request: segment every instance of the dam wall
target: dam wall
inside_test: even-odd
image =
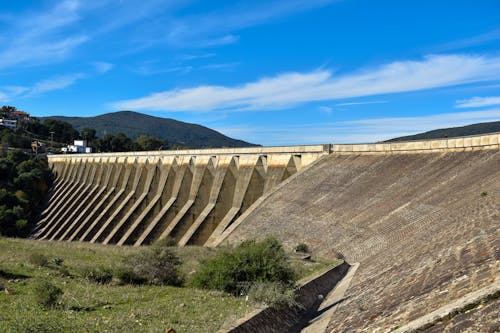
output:
[[[319,160],[297,176],[285,181],[227,229],[223,236],[222,244],[235,244],[246,239],[257,239],[272,235],[280,239],[289,250],[302,243],[306,243],[314,255],[333,258],[341,257],[350,263],[358,262],[359,266],[342,301],[330,317],[327,332],[390,332],[415,324],[418,332],[498,332],[498,293],[500,288],[500,150],[498,144],[498,133],[488,136],[467,138],[461,142],[470,143],[468,147],[447,147],[444,140],[439,140],[437,148],[424,141],[424,150],[418,142],[411,143],[418,153],[406,146],[404,150],[394,150],[401,143],[393,143],[392,148],[373,151],[379,144],[334,146],[331,154]],[[472,295],[489,293],[484,302],[480,303]],[[462,308],[457,311],[457,304],[463,304]],[[442,313],[440,322],[436,313]]]
[[[300,146],[205,149],[63,155],[48,155],[49,163],[56,176],[56,182],[47,208],[37,226],[35,237],[50,240],[83,241],[109,244],[141,246],[168,237],[181,246],[190,244],[216,246],[222,241],[255,209],[270,195],[307,167],[314,164],[327,155],[340,156],[444,153],[499,149],[500,133],[486,135],[435,140],[362,144],[308,145]]]
[[[181,246],[192,244],[201,245],[210,244],[259,198],[280,183],[330,152],[331,145],[312,145],[287,147],[257,147],[253,148],[165,151],[64,155],[49,155],[49,163],[56,176],[56,182],[47,208],[44,212],[36,230],[35,237],[48,240],[84,241],[110,244],[139,246],[169,237]]]

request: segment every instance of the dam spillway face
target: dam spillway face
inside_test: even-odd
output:
[[[180,246],[193,244],[197,245],[214,246],[220,242],[222,233],[230,226],[260,198],[288,178],[323,156],[329,153],[331,145],[310,146],[172,151],[73,155],[49,155],[49,164],[57,177],[48,206],[38,224],[35,237],[48,240],[83,241],[97,243],[139,246],[149,244],[157,240],[170,237]]]
[[[425,333],[448,332],[499,332],[500,279],[500,133],[482,136],[414,142],[332,146],[332,154],[322,158],[264,198],[240,223],[231,225],[225,233],[226,237],[222,244],[235,244],[248,239],[260,239],[269,235],[276,236],[289,251],[301,243],[306,244],[315,256],[333,258],[339,255],[356,268],[346,289],[339,286],[332,294],[343,291],[341,298],[327,296],[317,312],[302,332],[352,333],[361,332]],[[254,327],[262,328],[262,319]]]

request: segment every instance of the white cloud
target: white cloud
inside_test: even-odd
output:
[[[457,101],[455,107],[460,108],[472,108],[489,106],[496,105],[500,105],[500,96],[494,96],[490,97],[475,97],[468,99],[461,100]]]
[[[9,86],[1,87],[0,96],[4,100],[10,100],[16,98],[18,99],[21,98],[33,97],[41,95],[48,92],[59,90],[66,88],[72,85],[81,79],[88,77],[85,73],[73,73],[71,74],[57,76],[39,81],[31,86]]]
[[[463,49],[471,47],[488,43],[500,39],[500,29],[496,29],[485,33],[447,43],[435,48],[435,51],[443,52],[444,51]]]
[[[226,9],[190,16],[173,18],[166,30],[166,40],[169,45],[177,47],[209,47],[237,42],[240,37],[232,33],[232,32],[241,30],[250,27],[264,24],[275,21],[280,18],[303,12],[329,4],[337,0],[297,0],[277,1],[250,2],[252,5],[244,4],[238,4]]]
[[[354,101],[356,102],[351,102],[339,103],[335,105],[338,106],[352,106],[361,105],[378,104],[384,104],[388,102],[386,101],[360,101],[358,102]]]
[[[325,143],[356,143],[381,141],[397,137],[419,133],[439,128],[457,127],[479,122],[500,121],[500,108],[479,111],[439,114],[417,117],[397,117],[379,118],[337,122],[288,125],[273,124],[272,126],[254,126],[214,127],[219,131],[227,135],[251,142],[266,145],[320,144]]]
[[[30,66],[42,63],[54,62],[65,57],[76,47],[88,40],[88,36],[77,32],[71,33],[66,30],[80,19],[79,14],[80,2],[76,0],[67,0],[59,3],[45,12],[41,12],[31,13],[20,17],[9,19],[10,27],[6,32],[9,37],[6,43],[3,43],[0,52],[0,68],[6,68],[18,65],[26,65]]]
[[[104,74],[111,70],[114,66],[113,64],[106,62],[94,62],[93,64],[97,73],[100,74]]]
[[[333,111],[333,108],[328,106],[320,106],[319,105],[318,110],[324,113],[329,114]]]
[[[322,101],[406,92],[500,79],[500,57],[465,55],[431,55],[420,61],[398,61],[383,65],[377,68],[367,69],[347,74],[334,76],[330,71],[322,70],[306,73],[287,73],[232,87],[207,85],[190,88],[168,90],[151,94],[141,98],[115,102],[111,106],[116,109],[150,110],[163,111],[190,111],[237,110],[275,110],[314,101]]]
[[[82,73],[74,73],[67,75],[59,76],[37,82],[30,90],[27,96],[34,96],[42,94],[48,92],[63,89],[68,87],[74,84],[78,80],[86,77],[86,75]]]
[[[0,92],[0,102],[8,102],[9,98],[9,96],[7,94]]]
[[[227,63],[216,63],[204,65],[200,67],[200,69],[209,70],[231,70],[240,65],[240,63],[238,62],[231,62]]]

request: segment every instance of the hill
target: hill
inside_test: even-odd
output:
[[[87,127],[96,129],[98,138],[108,134],[113,134],[124,133],[133,140],[142,135],[146,135],[165,140],[169,143],[194,148],[236,147],[256,146],[256,145],[243,141],[230,138],[214,130],[200,125],[182,122],[173,119],[156,117],[135,112],[129,111],[118,111],[120,112],[109,113],[93,117],[77,117],[55,116],[46,117],[41,119],[54,119],[70,123],[75,129],[80,130]]]
[[[397,141],[424,140],[422,139],[435,139],[447,137],[458,137],[463,136],[478,135],[487,133],[500,132],[500,121],[496,121],[494,122],[478,123],[460,127],[454,127],[450,128],[438,129],[426,132],[413,135],[406,136],[395,138],[386,141],[386,142]]]

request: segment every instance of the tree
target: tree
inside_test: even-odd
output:
[[[0,112],[2,117],[5,117],[12,112],[13,112],[17,110],[16,107],[12,106],[5,106],[5,105],[0,108]]]
[[[54,139],[56,142],[69,143],[73,143],[71,142],[79,137],[79,132],[73,128],[71,124],[65,122],[52,119],[46,119],[43,124],[48,130],[47,133],[54,132]]]
[[[80,135],[82,139],[87,140],[88,143],[95,140],[96,138],[96,131],[95,129],[86,127],[87,128],[83,128],[80,132]]]
[[[136,142],[138,150],[148,151],[157,150],[158,150],[166,146],[165,142],[164,142],[153,137],[144,135],[140,135],[136,140]]]
[[[115,136],[110,134],[106,135],[102,138],[95,140],[94,144],[97,151],[102,152],[123,152],[130,151],[134,150],[135,146],[131,139],[124,134],[120,133]]]

